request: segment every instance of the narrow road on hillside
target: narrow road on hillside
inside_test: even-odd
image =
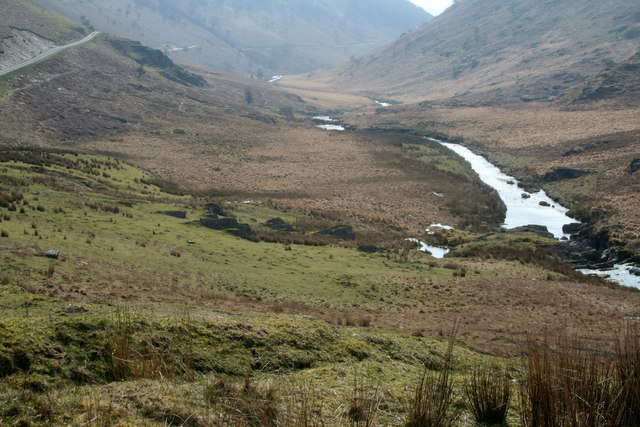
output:
[[[24,62],[19,64],[0,71],[0,76],[10,73],[32,64],[55,54],[66,49],[80,45],[90,41],[94,38],[101,32],[95,31],[86,37],[78,41],[70,43],[66,45],[55,47],[44,52],[35,57],[28,60]]]

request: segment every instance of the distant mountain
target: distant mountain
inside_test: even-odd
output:
[[[459,1],[428,25],[366,55],[334,68],[313,74],[309,78],[315,81],[325,81],[336,89],[372,93],[407,100],[459,98],[489,103],[512,98],[528,101],[553,99],[585,78],[635,54],[640,46],[640,2],[636,0],[476,0]]]
[[[342,62],[355,55],[363,54],[429,21],[433,17],[407,0],[212,0],[186,1],[159,0],[37,0],[39,4],[77,21],[158,48],[164,48],[176,60],[203,65],[231,72],[264,76],[305,72]]]

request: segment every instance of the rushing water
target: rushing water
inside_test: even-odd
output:
[[[558,239],[569,236],[562,232],[563,225],[578,222],[566,215],[568,209],[556,203],[541,190],[536,193],[528,193],[518,187],[516,179],[505,174],[483,157],[476,154],[463,146],[429,138],[431,140],[437,142],[455,152],[469,162],[472,168],[486,184],[495,189],[507,207],[504,225],[507,229],[532,224],[545,226]]]
[[[316,125],[316,127],[326,130],[333,131],[344,131],[345,129],[342,125],[338,124],[322,124],[320,125]],[[317,122],[332,123],[334,123],[338,121],[328,116],[315,116],[317,117],[313,117],[313,120]]]
[[[516,179],[505,174],[483,157],[458,144],[448,143],[432,138],[427,138],[450,149],[468,161],[473,169],[485,183],[495,189],[505,204],[507,209],[504,227],[509,228],[533,224],[545,226],[557,239],[570,237],[562,232],[563,225],[578,222],[566,215],[567,209],[549,198],[543,190],[536,193],[527,193],[518,187]],[[640,288],[640,277],[631,273],[632,266],[616,265],[613,269],[605,270],[591,270],[587,269],[577,270],[585,274],[595,274],[603,276],[624,286]]]
[[[324,125],[317,125],[317,127],[325,130],[334,131],[344,131],[345,129],[343,126],[339,125],[333,125],[328,124]]]
[[[615,281],[621,285],[640,289],[640,276],[635,275],[630,271],[636,267],[624,265],[617,265],[610,269],[601,270],[587,269],[579,269],[578,271],[587,275],[596,275],[604,277],[608,280]]]

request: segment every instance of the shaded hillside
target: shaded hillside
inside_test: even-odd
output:
[[[293,0],[279,1],[247,0],[240,2],[233,0],[210,0],[195,2],[177,2],[169,0],[113,0],[97,3],[87,1],[57,0],[38,0],[39,3],[79,22],[91,23],[97,29],[114,33],[158,48],[165,47],[172,52],[174,59],[232,72],[262,76],[305,72],[347,60],[350,56],[362,54],[428,21],[431,16],[406,0],[353,0],[347,1],[327,0],[308,2]],[[174,50],[195,45],[199,46],[190,49]]]
[[[584,83],[569,91],[564,100],[574,105],[590,104],[596,101],[605,100],[611,100],[622,105],[631,106],[640,106],[640,52],[630,58],[614,65],[595,75],[587,79]]]
[[[314,81],[323,80],[344,89],[367,91],[412,100],[460,97],[486,102],[516,98],[524,101],[547,100],[560,94],[586,77],[634,54],[640,42],[640,4],[635,0],[618,0],[603,2],[592,0],[539,1],[535,0],[468,0],[457,3],[427,26],[419,30],[405,35],[395,42],[339,67],[314,74],[308,77]]]

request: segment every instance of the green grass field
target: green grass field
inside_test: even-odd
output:
[[[415,389],[425,369],[435,375],[451,370],[456,398],[451,409],[471,416],[462,391],[474,367],[492,364],[511,366],[511,362],[472,351],[462,343],[455,344],[453,364],[447,365],[447,340],[426,338],[421,334],[386,330],[371,326],[368,311],[421,314],[426,310],[442,311],[463,303],[464,294],[450,290],[449,281],[490,280],[494,277],[548,280],[548,270],[531,262],[485,259],[477,254],[505,244],[524,250],[536,246],[534,238],[494,235],[483,240],[476,234],[458,231],[444,237],[459,246],[467,258],[437,260],[402,244],[379,254],[357,252],[354,242],[308,240],[307,244],[290,244],[288,234],[275,235],[277,243],[242,239],[229,233],[206,228],[197,221],[207,214],[206,203],[217,202],[227,215],[251,226],[259,237],[267,220],[278,216],[298,227],[297,238],[304,238],[334,221],[292,211],[279,211],[275,205],[235,202],[169,194],[156,185],[152,176],[119,160],[59,152],[5,149],[0,164],[0,309],[0,423],[11,425],[89,424],[96,425],[266,425],[266,415],[284,425],[305,416],[315,425],[366,425],[373,418],[378,425],[403,425]],[[454,320],[438,326],[445,334],[454,328]],[[167,215],[166,211],[186,212],[186,219]],[[45,251],[60,251],[57,259],[44,256]]]

